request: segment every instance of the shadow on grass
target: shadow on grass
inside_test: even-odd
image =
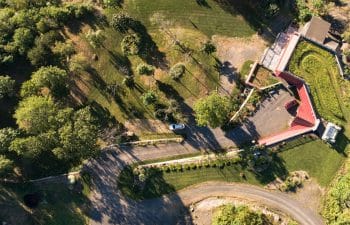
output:
[[[139,200],[148,199],[159,197],[163,195],[172,193],[176,191],[174,187],[166,182],[163,176],[163,172],[157,169],[150,169],[148,177],[146,181],[143,185],[139,185],[135,184],[135,178],[131,167],[129,166],[122,171],[118,180],[118,186],[125,195],[135,200]]]
[[[337,137],[337,141],[336,142],[333,146],[334,149],[340,154],[341,154],[346,157],[348,156],[348,153],[346,151],[348,146],[350,142],[349,138],[345,136],[344,132],[340,132]]]
[[[88,181],[85,177],[70,188],[65,181],[37,183],[38,184],[29,183],[7,184],[0,185],[0,217],[10,224],[20,224],[24,225],[28,224],[51,224],[62,225],[66,224],[75,225],[85,225],[87,221],[84,213],[91,210],[91,203],[87,196],[88,192]],[[39,197],[39,205],[31,209],[31,213],[28,213],[24,206],[25,205],[24,196],[34,194]]]

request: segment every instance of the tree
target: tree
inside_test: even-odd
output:
[[[65,42],[56,42],[52,50],[52,52],[58,56],[62,59],[64,59],[68,62],[71,55],[73,55],[75,51],[74,47],[71,41],[67,41]]]
[[[127,14],[123,12],[119,13],[112,16],[111,25],[113,28],[122,33],[126,33],[129,29],[130,28],[134,25],[134,19]]]
[[[19,132],[16,130],[12,128],[2,128],[4,129],[0,129],[0,154],[3,154],[8,152],[11,142],[17,137],[19,136]]]
[[[142,100],[145,105],[149,105],[155,103],[157,100],[157,96],[153,91],[149,91],[145,93],[141,96],[141,98]]]
[[[61,154],[61,157],[67,160],[72,162],[76,162],[86,158],[93,156],[96,152],[97,148],[96,141],[97,143],[98,129],[95,124],[95,120],[90,111],[90,107],[86,107],[75,112],[70,121],[63,125],[59,130],[59,136],[62,149],[61,151],[56,151]]]
[[[32,31],[30,29],[26,28],[19,28],[17,29],[16,29],[14,34],[13,37],[13,44],[19,53],[19,54],[23,55],[30,49],[32,45],[34,40],[34,36]]]
[[[135,55],[139,54],[141,46],[141,39],[139,35],[137,34],[129,34],[131,35],[126,35],[123,39],[121,43],[121,46],[122,50],[125,55]]]
[[[14,90],[15,80],[11,79],[9,76],[0,76],[0,99],[1,99],[7,95],[8,96],[12,96],[14,94]]]
[[[132,87],[136,84],[135,83],[133,76],[127,76],[123,79],[122,83],[128,87]]]
[[[57,136],[57,132],[55,131],[49,131],[49,132],[38,134],[40,135],[18,138],[11,142],[11,144],[9,148],[10,150],[25,158],[33,160],[34,159],[38,159],[42,153],[51,151],[58,143]]]
[[[207,54],[209,55],[215,52],[216,52],[216,48],[214,44],[210,41],[208,41],[204,43],[202,48],[201,50]]]
[[[103,43],[106,38],[103,34],[102,32],[103,31],[99,29],[95,31],[94,31],[90,29],[86,35],[87,36],[85,36],[88,41],[93,48],[99,48],[103,46]]]
[[[178,63],[176,64],[170,68],[169,75],[175,80],[176,80],[180,79],[183,74],[184,74],[186,69],[184,65],[182,63]]]
[[[6,158],[4,155],[0,155],[0,177],[3,177],[10,173],[13,169],[14,164],[12,160]]]
[[[146,64],[142,63],[138,65],[136,71],[137,69],[138,74],[143,75],[149,75],[153,74],[155,69],[154,68],[153,66]]]
[[[255,212],[250,210],[247,206],[242,206],[236,207],[233,205],[226,205],[219,207],[218,211],[215,213],[212,221],[212,225],[227,225],[244,224],[249,225],[272,225],[272,224],[267,218],[265,215],[259,212]]]
[[[37,134],[45,132],[51,129],[55,130],[57,127],[57,121],[56,117],[58,112],[58,108],[51,98],[38,96],[33,96],[26,98],[20,102],[18,107],[14,115],[16,122],[20,128],[26,131],[31,134]]]
[[[26,97],[38,94],[44,87],[48,88],[51,92],[53,96],[57,97],[61,96],[67,92],[67,83],[66,81],[68,76],[65,70],[59,68],[54,66],[49,66],[47,67],[42,67],[38,70],[32,74],[31,79],[23,83],[21,91],[21,96]]]
[[[208,125],[215,128],[216,127],[222,126],[226,120],[228,115],[230,111],[230,103],[228,98],[227,97],[223,97],[218,94],[215,92],[211,93],[208,97],[201,99],[195,103],[194,108],[194,110],[196,114],[196,120],[198,125],[202,126],[206,126]]]

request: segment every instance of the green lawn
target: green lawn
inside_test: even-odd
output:
[[[90,191],[88,185],[88,177],[82,182],[83,186],[82,193],[76,190],[70,190],[67,185],[56,183],[44,184],[40,185],[24,184],[19,185],[17,184],[4,184],[0,185],[0,220],[6,221],[10,224],[14,224],[29,225],[34,224],[57,225],[84,225],[88,223],[87,217],[84,215],[87,211],[89,206],[87,197]],[[27,194],[33,194],[34,193],[39,194],[41,200],[38,206],[32,210],[31,214],[26,211],[23,207],[23,196]]]
[[[331,148],[321,140],[315,140],[289,149],[278,154],[283,161],[286,168],[289,171],[303,170],[308,172],[311,177],[316,179],[321,186],[326,187],[332,180],[343,163],[346,158],[343,153]]]
[[[302,41],[297,46],[290,61],[289,68],[291,72],[303,78],[310,85],[312,96],[318,112],[323,118],[339,123],[344,123],[344,108],[342,108],[342,95],[340,91],[340,81],[341,77],[338,69],[334,55],[327,51],[307,41]]]
[[[158,197],[165,194],[168,194],[192,185],[208,181],[218,181],[235,182],[248,183],[256,185],[261,184],[257,178],[253,173],[243,169],[238,163],[234,165],[226,166],[222,169],[218,167],[210,167],[208,168],[204,167],[195,169],[172,172],[153,171],[152,174],[146,182],[144,189],[141,191],[132,187],[133,181],[133,174],[131,169],[129,168],[124,169],[118,181],[119,187],[124,194],[134,199],[144,199]],[[244,172],[246,179],[240,178],[240,172]]]
[[[143,191],[136,187],[138,186],[133,186],[134,182],[134,177],[131,167],[124,169],[118,179],[119,187],[124,194],[134,199],[143,199],[152,198],[177,191],[192,185],[208,181],[221,181],[246,183],[263,186],[271,182],[277,177],[283,177],[287,176],[289,172],[300,170],[304,170],[323,187],[327,187],[346,158],[345,154],[346,150],[346,145],[338,145],[336,149],[332,149],[322,141],[318,139],[314,140],[305,138],[301,138],[293,141],[288,144],[283,151],[272,156],[272,162],[269,168],[260,174],[249,171],[239,163],[232,164],[223,168],[215,167],[201,167],[201,168],[179,171],[172,171],[168,172],[157,170],[152,170],[146,182]],[[240,175],[242,171],[246,177],[244,180]],[[340,143],[344,141],[347,142],[346,140],[339,140]],[[341,134],[340,139],[345,138]]]
[[[125,3],[126,9],[131,15],[144,22],[146,26],[152,29],[157,29],[150,23],[150,18],[156,13],[163,15],[166,20],[171,22],[175,26],[179,26],[184,28],[195,29],[203,33],[209,37],[215,34],[237,37],[245,37],[253,35],[255,31],[243,17],[236,12],[234,12],[234,6],[220,6],[220,4],[212,0],[206,0],[208,6],[202,6],[198,4],[196,0],[177,0],[175,4],[173,0],[155,0],[151,1],[139,0],[126,0]],[[238,2],[230,4],[234,5],[242,5],[242,3]]]

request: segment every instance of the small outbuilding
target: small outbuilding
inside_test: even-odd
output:
[[[324,140],[332,144],[336,142],[336,138],[338,134],[341,130],[341,127],[338,126],[334,124],[329,122],[327,125],[325,130],[322,136],[322,140]]]
[[[301,35],[305,37],[305,38],[318,43],[322,45],[324,44],[327,37],[328,37],[328,33],[331,27],[331,24],[318,17],[316,17],[314,16],[309,22],[305,24],[305,25],[302,29]]]

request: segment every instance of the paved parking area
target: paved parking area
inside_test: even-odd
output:
[[[254,139],[255,140],[265,137],[267,137],[285,130],[289,127],[289,122],[292,120],[293,116],[286,110],[284,106],[286,102],[290,101],[295,98],[284,88],[283,87],[276,89],[276,93],[271,96],[261,103],[260,107],[254,115],[248,118],[248,120],[241,126],[234,129],[227,134],[228,137],[236,141],[238,145]]]

